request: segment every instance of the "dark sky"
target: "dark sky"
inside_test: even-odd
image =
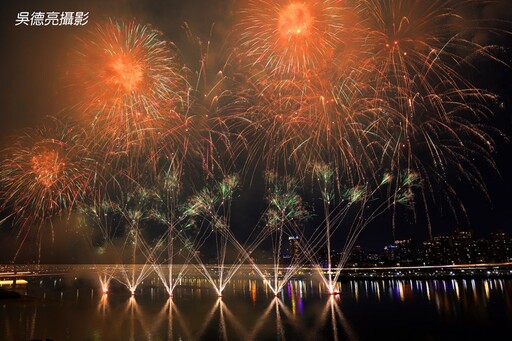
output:
[[[1,51],[0,132],[2,146],[9,145],[10,137],[22,128],[39,124],[48,115],[59,116],[71,103],[68,95],[66,73],[68,69],[70,51],[76,47],[78,36],[97,22],[109,17],[120,19],[136,19],[143,23],[148,23],[161,30],[166,38],[175,42],[187,57],[187,38],[182,26],[186,21],[193,32],[206,41],[210,35],[221,47],[232,26],[236,6],[235,1],[193,0],[184,1],[172,0],[143,1],[135,0],[103,1],[77,1],[65,0],[55,1],[25,0],[19,1],[5,0],[0,2],[0,41]],[[512,160],[512,150],[510,144],[503,141],[498,143],[496,158],[498,173],[485,170],[491,204],[482,195],[467,188],[461,188],[459,194],[466,204],[471,223],[460,222],[461,227],[473,229],[478,236],[487,236],[490,231],[501,229],[512,233]],[[477,85],[494,92],[500,96],[503,109],[497,109],[490,123],[500,128],[508,137],[512,137],[512,73],[509,68],[496,63],[482,62],[477,64],[478,71],[468,70]],[[15,27],[16,14],[22,11],[80,11],[89,12],[89,24],[81,27]],[[389,218],[385,216],[362,232],[360,242],[368,248],[379,248],[393,240]],[[491,5],[482,7],[482,13],[473,13],[476,17],[510,20],[512,16],[512,7],[507,0],[500,0]],[[417,224],[408,218],[400,219],[397,226],[397,238],[409,237],[425,238],[427,234],[422,217]],[[451,233],[459,224],[448,215],[443,215],[432,210],[434,235]],[[234,224],[243,223],[244,217],[252,219],[257,215],[250,207],[254,193],[261,196],[261,190],[256,190],[248,194],[243,194],[236,205],[241,215],[234,219]],[[504,47],[499,57],[506,63],[512,63],[511,39],[508,33],[499,37],[490,34],[485,39],[490,39]],[[2,226],[0,245],[6,245],[12,241],[13,231]],[[6,257],[5,252],[0,255],[0,262]],[[508,27],[506,23],[501,23],[501,27]]]

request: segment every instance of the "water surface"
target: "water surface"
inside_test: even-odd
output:
[[[29,296],[21,300],[0,300],[0,340],[220,340],[365,340],[400,339],[431,340],[500,338],[512,332],[512,279],[376,280],[345,280],[340,283],[341,293],[335,296],[328,295],[323,285],[315,277],[307,276],[290,281],[277,298],[258,278],[239,276],[234,278],[226,288],[222,298],[218,298],[210,283],[200,277],[190,276],[182,281],[171,299],[155,275],[148,277],[133,296],[119,284],[113,286],[108,295],[103,294],[97,280],[98,274],[93,270],[81,270],[29,279],[28,285],[16,289]]]

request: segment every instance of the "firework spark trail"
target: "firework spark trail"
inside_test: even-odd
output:
[[[304,169],[307,165],[323,159],[331,159],[338,164],[344,173],[356,178],[362,176],[361,171],[364,163],[371,167],[375,162],[375,155],[372,150],[364,147],[372,143],[366,135],[366,127],[371,116],[370,102],[352,98],[344,102],[330,92],[336,89],[323,88],[329,84],[321,84],[322,80],[316,77],[314,84],[307,81],[288,81],[261,88],[260,98],[249,108],[247,118],[255,123],[248,126],[246,134],[256,130],[255,137],[257,143],[251,144],[252,154],[262,155],[263,161],[268,168],[274,169],[283,164],[290,163],[297,166],[296,169]]]
[[[273,278],[266,281],[276,296],[292,275],[297,271],[299,259],[292,258],[290,266],[286,269],[280,284],[279,279],[281,252],[283,241],[283,236],[297,236],[300,224],[310,216],[303,204],[300,196],[297,192],[298,188],[297,180],[290,177],[285,177],[281,178],[277,174],[268,172],[267,175],[267,196],[268,208],[265,213],[266,223],[262,234],[270,236],[272,246],[273,258],[273,271],[271,275]]]
[[[471,155],[476,155],[494,168],[491,154],[494,148],[492,129],[480,123],[492,114],[488,104],[495,99],[494,95],[472,85],[462,72],[467,69],[471,56],[479,55],[492,59],[488,48],[477,44],[466,38],[468,34],[462,29],[463,19],[459,14],[467,6],[475,6],[475,1],[456,1],[406,4],[405,2],[383,3],[368,1],[365,11],[367,15],[368,37],[373,56],[365,61],[365,68],[374,76],[370,81],[375,84],[376,96],[387,99],[387,105],[383,109],[387,124],[380,135],[386,143],[385,153],[389,169],[401,171],[411,169],[418,172],[423,181],[422,196],[434,198],[436,192],[447,198],[451,206],[453,201],[464,214],[464,207],[456,196],[454,187],[445,180],[448,169],[457,169],[466,180],[486,193],[485,185],[479,170],[475,165]],[[478,22],[470,29],[484,29]],[[434,192],[433,188],[441,189]]]
[[[410,205],[413,199],[411,189],[417,186],[418,176],[414,174],[403,174],[395,179],[387,172],[380,182],[370,190],[368,184],[351,187],[340,193],[335,193],[332,178],[333,170],[332,166],[324,164],[314,164],[313,169],[313,175],[319,184],[324,210],[324,220],[311,232],[306,235],[300,231],[298,235],[301,241],[300,247],[304,255],[303,262],[307,260],[312,264],[316,264],[316,268],[330,293],[335,293],[336,284],[343,268],[359,235],[368,224],[385,212],[394,204],[390,203],[390,199],[387,189],[394,187],[393,181],[399,181],[398,190],[391,195],[391,199],[400,197],[399,205]],[[331,265],[330,243],[332,236],[338,236],[338,231],[348,223],[342,254],[335,263],[335,267]],[[318,252],[327,246],[327,276],[325,276],[319,260]],[[350,222],[347,217],[351,211]],[[340,242],[340,237],[336,238]]]
[[[188,271],[187,265],[188,265],[193,257],[190,249],[183,247],[176,250],[177,241],[181,241],[182,238],[180,234],[183,231],[175,231],[175,226],[169,226],[167,232],[153,245],[147,245],[145,252],[146,258],[153,267],[153,269],[157,274],[170,296],[172,296],[175,288]],[[183,255],[184,249],[186,253],[184,260],[176,276],[174,274],[176,258]]]
[[[457,198],[455,186],[446,179],[451,170],[456,170],[460,177],[487,195],[485,182],[474,160],[481,159],[492,168],[496,168],[492,156],[496,130],[484,124],[492,113],[491,104],[497,96],[473,85],[465,74],[474,55],[496,61],[492,53],[492,46],[480,45],[468,39],[478,30],[498,31],[488,22],[466,19],[461,14],[470,6],[478,6],[476,1],[436,1],[425,3],[418,1],[376,1],[370,0],[343,4],[336,2],[316,2],[319,8],[328,3],[340,26],[324,25],[326,18],[307,9],[315,1],[267,3],[263,1],[254,1],[240,11],[238,51],[246,60],[253,97],[247,116],[250,122],[246,133],[256,139],[250,152],[252,158],[262,160],[267,168],[293,174],[305,169],[305,165],[317,162],[333,163],[337,177],[356,185],[371,179],[378,180],[383,171],[399,174],[403,172],[417,173],[421,180],[415,189],[417,206],[422,205],[429,220],[429,207],[434,201],[444,200],[457,218],[459,211],[466,215],[463,203]],[[297,48],[297,37],[306,42],[310,37],[303,30],[325,33],[314,38],[322,47],[326,42],[332,49],[332,58],[324,58],[326,62],[321,64],[314,62],[321,53]],[[402,194],[396,181],[395,196],[392,201],[394,216]],[[294,63],[293,53],[303,56],[304,63]],[[282,40],[282,27],[294,37]],[[346,15],[360,20],[341,20]]]
[[[92,217],[95,224],[102,228],[104,241],[107,247],[111,246],[119,261],[123,262],[124,258],[128,255],[130,266],[119,267],[121,279],[117,277],[133,294],[141,282],[150,274],[152,267],[148,260],[152,260],[149,246],[142,233],[143,226],[152,219],[153,205],[157,194],[150,188],[144,186],[144,182],[135,180],[130,173],[122,173],[108,180],[110,188],[104,190],[100,195],[99,202],[93,200],[90,206],[84,205],[83,212]],[[126,230],[126,235],[120,247],[115,246],[114,238],[118,237],[118,230]],[[144,256],[145,262],[139,266],[138,261],[140,255]],[[117,220],[116,227],[112,230],[111,225]],[[153,177],[147,177],[146,182],[150,181]]]
[[[160,176],[155,190],[158,194],[156,197],[156,206],[151,215],[154,220],[166,226],[166,230],[158,240],[153,248],[148,247],[147,256],[146,255],[171,297],[176,286],[186,273],[187,269],[187,265],[193,257],[194,250],[185,244],[186,236],[184,236],[183,221],[185,217],[179,215],[179,202],[182,184],[181,181],[182,176],[180,167],[171,167]],[[175,257],[181,256],[185,253],[184,261],[176,277],[173,273],[174,269]],[[164,259],[167,263],[166,267],[159,260],[164,252],[168,255]],[[175,249],[179,241],[183,247]],[[167,274],[164,273],[163,266],[167,268]]]
[[[185,23],[185,28],[190,41],[192,60],[199,60],[197,68],[184,66],[183,73],[190,87],[188,93],[188,102],[186,108],[186,116],[190,118],[189,131],[193,153],[201,159],[203,172],[200,176],[210,179],[215,179],[218,173],[227,174],[239,171],[234,162],[244,150],[243,146],[247,144],[247,138],[240,133],[240,122],[246,122],[244,115],[247,103],[246,96],[241,88],[243,84],[235,79],[236,69],[230,56],[224,56],[225,51],[222,47],[212,53],[211,36],[205,41],[190,30]]]
[[[266,277],[260,268],[250,256],[256,249],[271,233],[268,229],[258,230],[258,225],[257,223],[244,245],[240,243],[227,224],[216,214],[210,214],[214,210],[209,210],[210,218],[203,216],[208,224],[207,230],[213,231],[212,226],[214,227],[216,233],[219,233],[226,242],[219,246],[217,238],[216,240],[218,255],[222,256],[228,241],[234,246],[238,253],[235,258],[236,260],[228,267],[224,270],[225,264],[222,264],[221,256],[219,264],[222,279],[219,279],[219,283],[214,279],[207,268],[199,257],[194,257],[198,263],[201,271],[214,286],[219,294],[222,292],[231,279],[242,265],[247,261],[251,264],[253,268],[262,279],[266,281]],[[200,233],[201,237],[196,239],[191,243],[194,249],[199,250],[211,233]],[[193,197],[192,202],[197,202],[197,197]],[[187,214],[198,214],[199,212],[194,213],[191,211]],[[192,203],[192,207],[199,207]],[[256,234],[256,238],[250,238]],[[203,204],[198,205],[203,206]]]
[[[229,281],[245,260],[247,252],[241,253],[240,244],[229,230],[230,228],[231,204],[234,192],[237,188],[239,183],[239,179],[237,175],[228,175],[222,180],[204,188],[190,199],[184,214],[192,218],[197,217],[202,219],[201,225],[192,244],[194,249],[198,250],[207,240],[213,234],[217,259],[217,266],[219,273],[218,278],[216,281],[198,256],[195,257],[199,264],[201,272],[203,273],[216,289],[218,295],[221,296],[222,292]],[[228,242],[233,243],[239,254],[236,262],[226,269],[225,262]],[[206,228],[202,225],[207,224]]]

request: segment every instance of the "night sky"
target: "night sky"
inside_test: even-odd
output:
[[[183,27],[185,22],[192,32],[204,41],[211,40],[214,48],[222,49],[229,45],[230,30],[236,20],[238,1],[191,0],[187,1],[167,0],[145,1],[131,0],[109,1],[49,1],[29,0],[15,1],[8,0],[0,2],[0,43],[2,47],[0,69],[2,90],[0,94],[0,142],[3,147],[9,146],[10,138],[21,129],[43,123],[48,115],[59,117],[67,113],[72,102],[69,81],[70,57],[74,48],[79,48],[76,37],[106,18],[125,19],[136,19],[139,23],[149,24],[161,31],[168,40],[175,42],[185,63],[193,66],[198,61],[186,59],[190,56],[190,43]],[[469,218],[469,223],[462,219],[458,222],[445,210],[432,209],[430,213],[434,235],[450,234],[458,227],[472,229],[476,236],[487,237],[491,231],[502,230],[512,233],[512,212],[511,208],[512,178],[512,145],[505,140],[512,138],[512,70],[503,64],[476,59],[473,68],[468,68],[468,78],[479,87],[495,92],[499,97],[489,124],[498,128],[504,133],[505,138],[497,138],[497,148],[494,155],[498,170],[482,169],[487,184],[490,202],[481,193],[466,186],[458,189],[458,194],[466,206]],[[89,22],[85,27],[27,27],[15,26],[16,14],[22,11],[78,11],[89,12]],[[245,190],[234,203],[232,226],[253,226],[264,206],[261,200],[264,191],[258,187],[261,181],[255,180],[252,185],[244,184]],[[390,215],[384,215],[364,230],[360,237],[360,243],[367,248],[379,249],[393,241]],[[76,254],[73,250],[78,245],[84,245],[79,235],[69,229],[56,227],[56,232],[64,233],[67,241],[56,239],[55,244],[46,261],[56,261],[72,253],[72,261],[87,261],[87,251]],[[512,7],[508,0],[503,0],[483,6],[480,13],[471,13],[476,17],[497,19],[496,26],[512,32],[512,26],[505,22],[512,19]],[[396,237],[424,239],[428,236],[424,217],[419,213],[417,221],[405,216],[398,218]],[[496,55],[505,63],[512,64],[512,38],[510,33],[496,34],[490,33],[476,37],[503,47]],[[10,262],[17,229],[6,224],[0,225],[1,235],[0,262]]]

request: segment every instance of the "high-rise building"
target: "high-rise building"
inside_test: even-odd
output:
[[[512,241],[510,237],[507,233],[503,232],[495,232],[491,234],[491,242],[490,240],[491,248],[491,257],[494,262],[508,262],[512,261]]]
[[[366,254],[361,245],[356,245],[353,249],[350,255],[349,260],[348,262],[353,264],[356,265],[362,265],[366,260]]]
[[[473,246],[474,243],[471,231],[457,229],[454,234],[452,238],[453,254],[453,262],[456,264],[470,264],[475,262],[474,259],[475,258]]]
[[[388,245],[384,247],[384,256],[386,264],[395,266],[400,261],[398,257],[398,248],[396,245],[392,244],[393,245]]]
[[[475,263],[486,263],[490,261],[490,245],[488,240],[483,238],[479,238],[481,239],[474,240],[472,250],[473,248],[474,262]]]
[[[396,250],[397,256],[396,254],[397,261],[399,261],[401,265],[412,265],[416,263],[418,257],[417,253],[416,244],[414,240],[410,239],[406,239],[404,240],[395,240],[394,244],[397,248]]]
[[[440,265],[453,264],[453,250],[451,238],[447,236],[436,236],[430,240],[423,243],[423,257],[425,265]]]
[[[374,251],[369,251],[366,257],[366,261],[369,266],[383,266],[384,264],[384,260],[382,254],[378,253]]]

